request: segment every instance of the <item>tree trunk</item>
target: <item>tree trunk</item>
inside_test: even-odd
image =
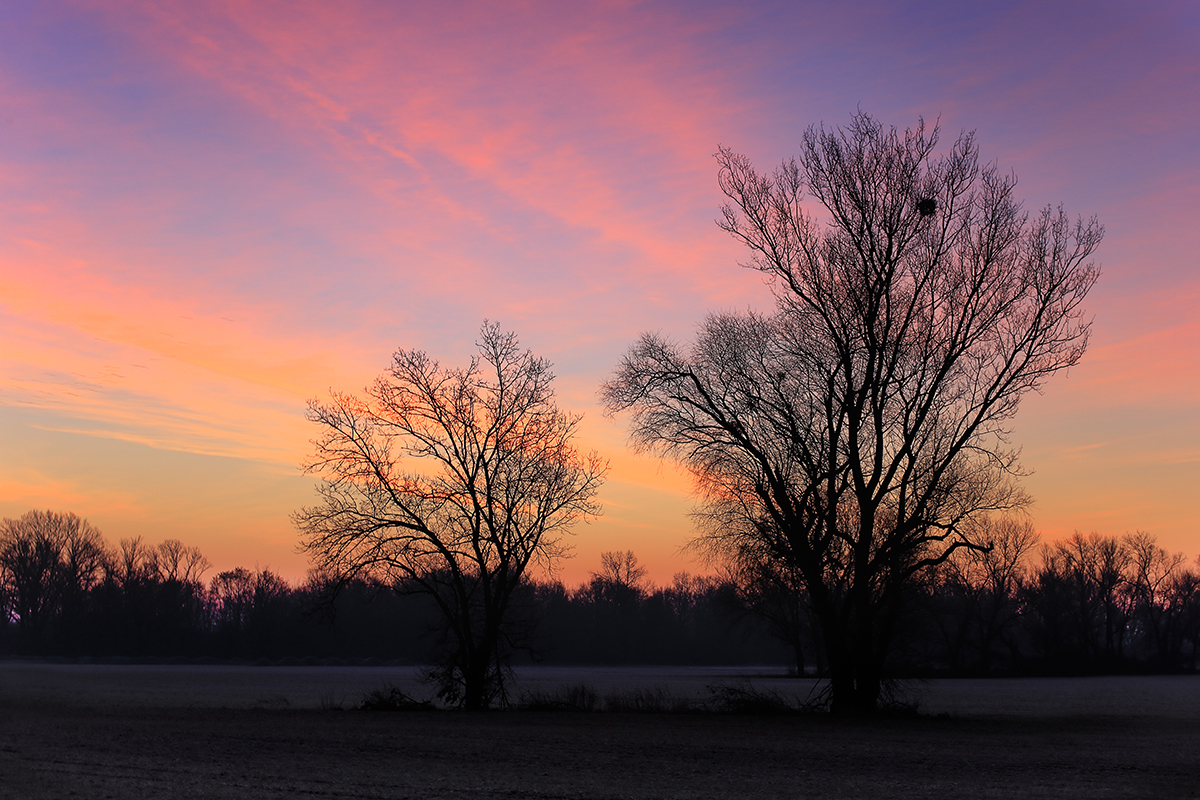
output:
[[[871,716],[878,713],[882,684],[882,680],[877,670],[861,664],[853,664],[834,669],[830,675],[831,700],[830,705],[830,712],[837,716]]]
[[[881,686],[881,676],[871,652],[871,637],[863,642],[864,624],[853,625],[857,629],[852,636],[835,619],[821,625],[829,666],[830,696],[830,712],[837,716],[871,715],[877,712]]]
[[[476,652],[469,655],[463,674],[464,685],[463,708],[468,711],[481,711],[487,709],[487,669],[489,661],[488,654]]]
[[[853,674],[849,665],[841,664],[834,664],[831,659],[830,678],[830,713],[839,716],[853,715],[855,706],[854,697],[854,685]]]
[[[882,681],[878,671],[867,665],[861,665],[855,684],[855,700],[854,713],[865,716],[873,715],[878,712],[882,685]]]

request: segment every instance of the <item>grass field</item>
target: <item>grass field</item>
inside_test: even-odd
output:
[[[59,665],[0,662],[0,797],[472,798],[477,797],[587,798],[918,797],[938,798],[1079,797],[1200,798],[1200,677],[931,681],[906,688],[923,712],[922,716],[863,721],[808,715],[768,716],[704,713],[582,713],[516,711],[472,715],[446,712],[375,713],[354,710],[365,692],[390,684],[427,696],[413,668],[150,666]],[[639,691],[702,700],[712,684],[751,686],[757,691],[806,696],[811,684],[756,670],[540,668],[519,671],[519,691],[544,693],[584,682],[601,695]]]

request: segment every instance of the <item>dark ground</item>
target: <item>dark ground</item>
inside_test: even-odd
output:
[[[91,673],[62,670],[33,673],[9,667],[0,691],[0,798],[479,798],[742,798],[803,797],[838,798],[1200,798],[1200,723],[1188,705],[1175,705],[1182,713],[1055,713],[905,718],[836,721],[822,716],[761,716],[508,711],[474,715],[449,711],[393,713],[277,707],[229,708],[134,703],[115,695],[81,690],[71,680]],[[1170,684],[1181,697],[1192,698],[1191,682]],[[51,692],[32,677],[60,686]]]
[[[402,713],[222,709],[101,711],[87,714],[76,708],[38,708],[6,706],[0,735],[0,796],[7,798],[121,797],[162,798],[429,798],[504,797],[561,798],[925,797],[1164,798],[1200,797],[1200,726],[1182,721],[1080,719],[1020,721],[918,719],[844,722],[818,718],[653,714],[507,712],[473,715],[452,712]]]

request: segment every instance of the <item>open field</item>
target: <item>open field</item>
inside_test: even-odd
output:
[[[932,681],[910,687],[930,717],[861,721],[811,716],[517,712],[482,714],[353,712],[363,693],[390,683],[427,696],[412,668],[149,666],[55,665],[0,661],[0,798],[116,797],[276,798],[529,797],[544,798],[927,797],[1200,797],[1200,677]],[[708,684],[741,682],[744,670],[544,668],[523,670],[517,675],[526,691],[551,691],[561,685],[588,683],[601,694],[642,690],[703,698]],[[758,672],[749,679],[758,690],[806,694],[810,684]]]

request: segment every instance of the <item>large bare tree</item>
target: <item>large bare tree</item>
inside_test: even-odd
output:
[[[1083,356],[1090,330],[1080,305],[1099,274],[1088,259],[1104,233],[1096,220],[1071,222],[1059,208],[1026,215],[1014,195],[1015,179],[979,162],[973,134],[963,134],[939,157],[937,128],[897,131],[860,112],[845,129],[808,128],[799,159],[785,162],[770,175],[757,173],[746,158],[723,148],[717,154],[720,187],[729,199],[718,223],[753,253],[747,266],[767,275],[777,303],[773,314],[733,313],[710,316],[689,348],[649,334],[633,346],[601,393],[610,412],[631,411],[634,443],[677,460],[693,470],[700,492],[701,542],[725,557],[778,560],[799,574],[822,635],[834,712],[868,712],[876,709],[900,613],[913,578],[960,548],[985,546],[971,539],[968,521],[993,511],[1017,509],[1028,501],[1015,482],[1020,470],[1007,430],[1022,397]]]
[[[484,708],[503,697],[511,600],[527,569],[536,562],[546,567],[566,552],[560,534],[580,519],[600,513],[595,497],[608,467],[596,453],[581,454],[572,443],[581,417],[563,412],[555,404],[550,363],[520,348],[515,335],[485,322],[478,343],[479,354],[466,369],[444,368],[420,350],[398,350],[391,367],[367,390],[365,399],[336,393],[328,403],[311,402],[308,417],[323,429],[308,469],[324,476],[321,505],[295,514],[304,547],[320,570],[343,580],[365,577],[401,590],[426,593],[440,607],[449,646],[437,676],[441,696],[468,709]]]

